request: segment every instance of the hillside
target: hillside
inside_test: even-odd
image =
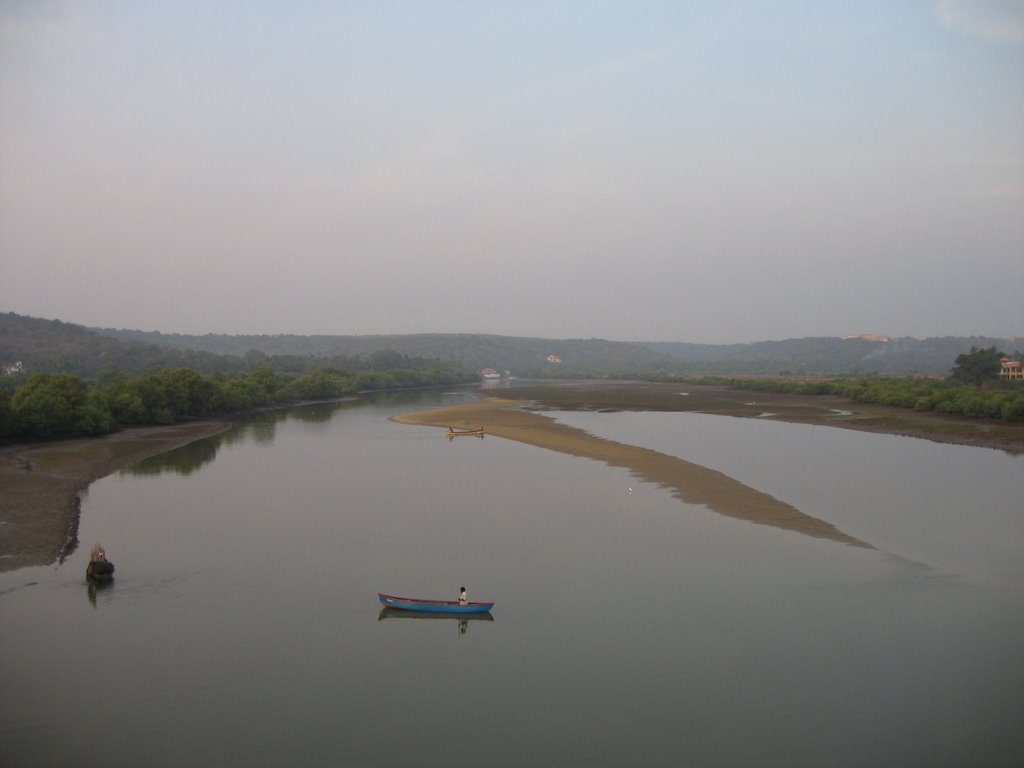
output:
[[[104,371],[114,369],[124,373],[135,374],[154,368],[189,368],[200,373],[246,371],[258,366],[266,366],[278,371],[310,373],[323,368],[332,368],[352,372],[394,369],[464,371],[454,359],[428,358],[411,351],[408,355],[380,345],[371,345],[366,356],[319,354],[304,352],[266,353],[251,345],[245,346],[245,351],[238,354],[204,349],[202,344],[167,343],[168,337],[158,333],[124,332],[103,332],[67,322],[26,317],[8,313],[0,315],[0,372],[16,366],[23,372],[68,373],[87,378],[95,377]],[[299,349],[300,345],[292,345],[286,349]]]
[[[95,376],[105,369],[116,368],[127,373],[136,373],[154,367],[186,367],[201,372],[227,371],[242,367],[221,357],[201,350],[182,348],[175,349],[135,340],[118,339],[102,335],[77,324],[19,316],[12,312],[0,315],[0,371],[19,363],[25,372],[67,373],[87,377]]]
[[[221,354],[244,355],[256,352],[270,356],[304,356],[361,360],[386,352],[445,360],[466,370],[478,370],[488,367],[510,372],[519,376],[562,376],[611,375],[641,371],[664,370],[673,366],[669,357],[659,355],[646,345],[593,339],[562,340],[477,334],[428,334],[348,336],[244,335],[240,336],[216,335],[193,336],[107,329],[93,329],[98,333],[121,339],[155,344],[174,349],[199,350]],[[548,362],[551,355],[560,358],[561,363]]]
[[[650,343],[650,348],[657,353],[678,360],[686,372],[707,372],[723,374],[806,375],[864,375],[873,374],[906,375],[947,374],[953,366],[957,357],[974,347],[981,348],[995,347],[1007,353],[1012,353],[1022,348],[1023,339],[1017,338],[964,337],[896,338],[886,341],[862,338],[814,337],[730,345],[707,345],[680,343]]]
[[[308,372],[325,366],[349,370],[404,368],[419,370],[431,367],[468,371],[490,367],[522,377],[626,376],[641,373],[750,375],[947,374],[958,356],[973,347],[994,347],[1011,354],[1023,346],[1018,338],[959,337],[879,339],[820,337],[724,345],[677,342],[624,342],[595,339],[548,339],[477,334],[345,335],[187,335],[114,329],[99,329],[53,320],[40,319],[0,313],[0,364],[6,367],[20,361],[25,371],[65,372],[92,378],[111,366],[130,374],[154,367],[188,367],[201,372],[244,370],[263,364],[281,370]]]
[[[255,350],[267,355],[292,355],[365,357],[384,350],[458,361],[470,370],[491,367],[524,376],[611,375],[638,372],[790,375],[889,374],[947,374],[958,356],[974,346],[980,348],[994,346],[1010,354],[1022,346],[1021,338],[957,337],[875,339],[859,338],[817,337],[739,344],[717,345],[676,342],[622,342],[593,339],[550,339],[470,334],[420,334],[393,336],[204,335],[194,336],[96,328],[98,333],[180,349],[201,350],[220,354],[243,355]],[[548,363],[550,354],[558,357],[562,363]]]

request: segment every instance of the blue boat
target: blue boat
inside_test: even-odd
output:
[[[458,601],[450,601],[428,600],[400,597],[378,593],[378,598],[384,606],[401,610],[434,613],[463,614],[484,613],[489,612],[494,606],[494,602],[469,602],[461,605]]]

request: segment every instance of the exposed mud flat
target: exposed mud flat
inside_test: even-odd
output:
[[[0,572],[29,566],[46,565],[61,559],[76,548],[80,499],[79,494],[95,480],[150,457],[203,438],[218,434],[228,429],[231,424],[221,421],[204,421],[161,427],[129,428],[105,437],[19,444],[0,448]]]

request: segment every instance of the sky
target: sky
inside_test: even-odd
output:
[[[88,325],[191,334],[354,334],[477,333],[564,338],[724,343],[869,333],[897,336],[1024,336],[1024,0],[954,0],[518,2],[83,0],[77,2],[0,0],[0,311]]]

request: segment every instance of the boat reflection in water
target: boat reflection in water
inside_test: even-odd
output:
[[[91,605],[95,610],[98,606],[97,601],[97,593],[113,588],[113,580],[99,581],[87,580],[87,595]]]
[[[469,621],[476,621],[493,622],[494,618],[490,612],[467,614],[456,614],[396,609],[383,606],[378,617],[379,622],[385,619],[424,619],[445,621],[446,620],[458,622],[459,635],[464,635],[467,631]]]

